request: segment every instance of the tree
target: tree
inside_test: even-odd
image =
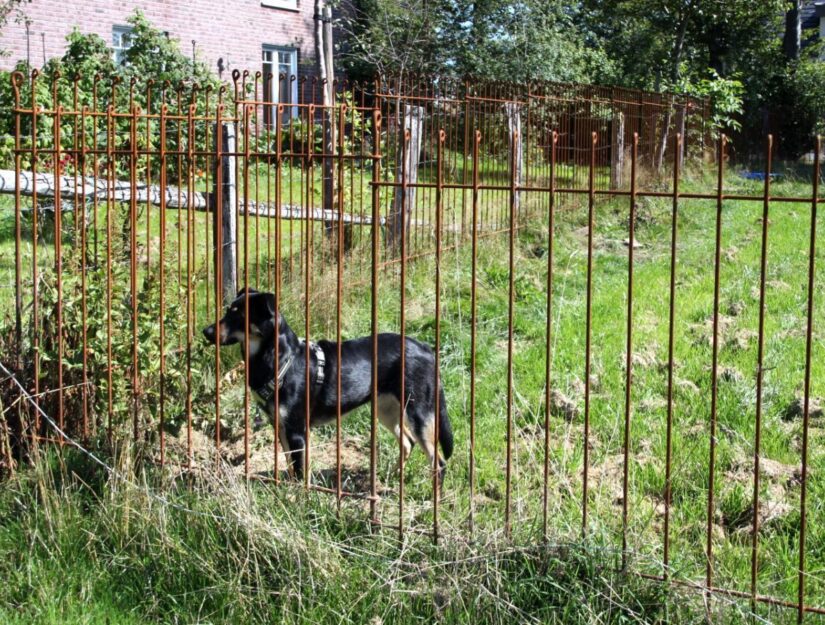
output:
[[[584,27],[580,3],[548,0],[355,0],[339,22],[345,40],[340,49],[349,74],[368,78],[376,73],[394,75],[410,73],[467,76],[497,80],[524,81],[535,79],[574,81],[611,80],[613,66],[596,36]]]
[[[785,29],[783,41],[783,50],[786,57],[790,60],[798,60],[801,49],[801,16],[800,12],[801,6],[801,0],[791,0],[789,9],[787,10],[785,18]]]

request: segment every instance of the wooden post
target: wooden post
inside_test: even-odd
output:
[[[673,96],[671,96],[665,116],[660,141],[656,155],[656,167],[657,171],[661,171],[664,163],[666,150],[667,150],[669,129],[672,121],[673,109],[675,105]]]
[[[624,141],[625,133],[625,120],[623,112],[617,110],[613,115],[612,129],[611,178],[611,189],[620,189],[623,183],[624,175],[624,171],[625,145]]]
[[[516,186],[520,186],[522,181],[523,161],[523,137],[519,103],[513,102],[507,102],[505,106],[508,128],[508,140],[510,149],[508,152],[508,161],[514,153],[515,155],[515,166],[509,162],[510,170],[514,172]],[[514,208],[518,216],[520,209],[520,196],[521,192],[517,191],[515,195]],[[515,147],[513,143],[515,140]]]
[[[415,187],[407,186],[405,195],[401,185],[403,173],[406,169],[406,180],[407,184],[416,184],[421,148],[421,131],[423,126],[424,112],[424,107],[405,105],[403,122],[400,127],[400,133],[398,142],[396,172],[396,182],[392,213],[389,220],[389,230],[386,238],[388,246],[394,247],[400,244],[400,237],[402,229],[403,219],[407,219],[409,225],[409,216],[413,208],[415,197]],[[406,168],[403,163],[404,145],[404,136],[409,130],[410,138],[406,150]],[[405,209],[402,215],[402,203]],[[409,238],[409,227],[406,232]]]
[[[216,199],[212,206],[217,207],[217,196],[221,196],[221,214],[217,215],[217,210],[213,208],[213,226],[215,234],[212,240],[216,242],[220,238],[222,245],[222,278],[223,294],[216,293],[216,301],[224,305],[233,300],[237,292],[237,269],[236,264],[237,242],[237,215],[235,209],[237,190],[235,154],[237,148],[234,124],[226,123],[220,128],[216,127],[214,135],[216,141],[221,141],[221,151],[223,155],[216,165],[222,168],[222,189],[214,186],[213,195]],[[213,180],[217,180],[217,176],[213,174]],[[219,226],[222,234],[217,234]]]

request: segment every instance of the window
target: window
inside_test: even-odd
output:
[[[286,9],[293,10],[298,10],[298,0],[261,0],[261,5],[267,7]]]
[[[297,77],[297,49],[271,46],[264,46],[262,53],[264,85],[264,100],[273,104],[264,108],[264,123],[268,126],[275,126],[275,116],[278,104],[291,105],[294,106],[285,106],[282,123],[287,123],[291,117],[297,117],[299,107],[295,106],[298,102],[298,81],[291,78]]]
[[[112,37],[113,59],[116,65],[120,66],[124,64],[126,51],[132,46],[132,35],[133,29],[129,26],[113,26],[112,33]]]

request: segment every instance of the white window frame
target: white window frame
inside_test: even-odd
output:
[[[273,111],[271,119],[275,120],[277,115],[277,107],[279,103],[280,93],[278,82],[278,77],[280,73],[280,60],[277,56],[282,53],[286,53],[291,54],[289,75],[296,76],[296,80],[290,82],[291,96],[292,104],[290,117],[294,118],[298,118],[298,82],[297,78],[298,74],[298,49],[294,47],[264,44],[262,47],[262,63],[271,63],[272,71],[272,79],[270,82],[270,92],[267,99],[272,102]],[[267,54],[272,55],[269,61],[264,60]]]
[[[298,4],[298,0],[261,0],[261,6],[273,8],[297,11],[299,9]]]
[[[112,30],[112,38],[113,60],[117,66],[123,65],[123,57],[125,53],[131,46],[131,44],[124,47],[122,44],[122,39],[124,35],[131,35],[134,31],[133,27],[126,25],[113,25]]]

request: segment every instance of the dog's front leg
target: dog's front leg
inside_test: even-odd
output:
[[[304,473],[304,452],[306,444],[304,433],[300,430],[287,430],[286,435],[286,443],[285,450],[289,459],[289,467],[291,475],[299,481],[303,479]]]

